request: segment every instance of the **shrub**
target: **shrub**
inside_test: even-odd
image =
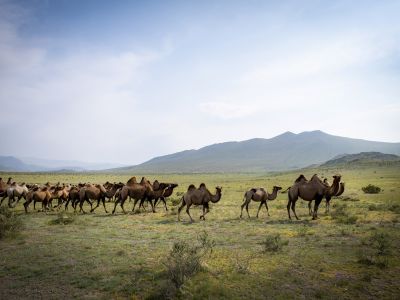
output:
[[[347,224],[355,224],[358,218],[358,217],[354,215],[350,215],[347,211],[348,211],[348,206],[345,204],[341,205],[336,205],[335,210],[336,211],[333,211],[331,215],[334,220],[338,223]]]
[[[1,206],[3,207],[0,207],[0,239],[5,238],[3,237],[9,236],[16,232],[22,227],[22,223],[20,219],[15,214],[15,213],[5,206]]]
[[[202,269],[202,260],[208,255],[212,253],[215,243],[209,236],[205,231],[197,237],[197,243],[193,245],[183,241],[175,242],[171,250],[167,259],[163,263],[169,278],[172,282],[176,289],[180,289],[187,279],[193,276]]]
[[[368,239],[362,242],[365,247],[360,250],[358,262],[367,265],[375,265],[381,268],[387,268],[389,265],[389,257],[388,257],[391,253],[391,243],[389,235],[385,233],[379,232],[374,232]]]
[[[262,243],[262,244],[264,247],[264,252],[278,252],[282,251],[283,247],[283,246],[288,245],[288,241],[283,241],[281,238],[280,234],[274,234],[270,235],[267,235],[265,239]]]
[[[362,187],[362,191],[365,193],[372,194],[376,194],[381,192],[381,188],[377,186],[370,184],[364,187]]]
[[[242,274],[246,274],[250,273],[250,267],[251,257],[240,257],[237,253],[234,260],[234,267],[237,273]]]
[[[389,210],[395,213],[396,213],[400,214],[400,204],[395,203],[391,203],[390,205],[389,203],[388,210]]]
[[[181,197],[179,198],[172,198],[171,196],[170,201],[172,205],[172,206],[176,206],[180,204],[182,199]]]
[[[67,225],[73,223],[75,220],[75,216],[72,214],[65,212],[60,212],[59,214],[58,212],[56,219],[54,219],[49,222],[51,226],[52,225],[58,225],[62,224],[63,225]]]

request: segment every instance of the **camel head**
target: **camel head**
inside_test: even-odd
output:
[[[283,188],[279,186],[273,186],[273,191],[277,191],[277,192]]]
[[[222,187],[218,186],[215,187],[215,188],[218,194],[219,192],[221,195],[222,190]]]

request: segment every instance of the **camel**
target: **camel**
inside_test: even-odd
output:
[[[168,210],[165,199],[166,198],[170,197],[173,193],[174,188],[175,188],[179,185],[177,184],[169,184],[169,186],[165,190],[162,196],[155,200],[154,206],[156,207],[157,204],[159,200],[164,202],[165,209],[167,212]]]
[[[14,182],[7,188],[8,205],[10,207],[15,207],[18,202],[19,202],[21,198],[24,198],[26,201],[26,197],[29,191],[28,192],[28,188],[25,183],[23,183],[20,185]],[[15,201],[14,197],[17,197],[16,203],[13,205],[14,201]]]
[[[338,192],[341,175],[333,175],[334,180],[332,186],[329,187],[320,180],[315,173],[309,182],[302,174],[288,190],[288,201],[287,208],[289,219],[291,219],[290,212],[290,208],[291,208],[297,220],[299,220],[295,211],[295,206],[296,202],[299,197],[306,201],[311,201],[315,200],[313,215],[313,221],[319,217],[317,215],[318,207],[323,198],[329,199]]]
[[[155,204],[158,199],[163,195],[165,190],[169,187],[169,184],[165,183],[159,183],[158,180],[155,180],[152,186],[153,187],[152,191],[148,192],[145,198],[142,198],[140,203],[139,208],[139,210],[142,206],[144,210],[145,209],[143,204],[146,199],[150,203],[152,207],[152,211],[155,212]],[[153,206],[152,200],[156,200],[155,201]]]
[[[57,205],[54,207],[59,209],[62,204],[67,202],[69,193],[69,189],[67,186],[63,185],[62,186],[58,185],[60,186],[55,186],[51,191],[52,198],[51,198],[49,203],[52,207],[52,201],[55,199],[59,200],[58,201]]]
[[[340,186],[338,191],[335,195],[331,195],[337,197],[343,194],[345,188],[345,184],[344,182],[340,182]],[[326,198],[326,208],[325,212],[326,214],[329,213],[330,209],[330,203],[331,197],[327,197],[329,198]],[[308,204],[309,212],[310,217],[312,214],[312,210],[311,208],[312,202],[311,200]],[[328,188],[330,187],[329,183],[326,178],[325,178],[323,182]]]
[[[90,200],[97,200],[97,204],[96,209],[99,205],[101,200],[102,201],[105,212],[108,213],[108,212],[105,205],[105,197],[107,192],[103,186],[104,185],[96,184],[88,184],[86,185],[80,189],[79,193],[79,197],[80,201],[79,203],[80,211],[85,212],[83,209],[83,205],[86,200],[90,205],[91,203],[91,211],[89,212],[93,212],[92,204]],[[76,210],[76,205],[75,208]]]
[[[12,179],[13,178],[9,177],[7,182],[4,182],[2,178],[0,178],[0,197],[3,197],[0,202],[0,206],[7,197],[7,189],[12,183]]]
[[[150,194],[153,190],[153,188],[149,181],[144,177],[142,177],[141,182],[137,183],[136,179],[137,178],[133,177],[128,180],[127,184],[122,187],[118,198],[115,202],[113,212],[114,215],[118,203],[119,203],[124,213],[126,213],[123,206],[128,196],[134,199],[134,205],[132,210],[133,212],[138,201],[146,198],[148,194]],[[154,212],[154,208],[152,207],[152,208]],[[152,206],[152,201],[151,204]]]
[[[205,220],[205,216],[209,211],[209,201],[216,203],[220,201],[222,194],[222,187],[216,186],[216,194],[212,195],[210,191],[206,187],[203,182],[197,190],[193,184],[189,186],[187,192],[183,195],[182,199],[182,203],[178,210],[178,221],[180,221],[180,213],[182,209],[185,205],[187,206],[186,211],[190,218],[190,221],[193,222],[193,220],[189,212],[191,205],[203,205],[203,213],[199,218]]]
[[[241,211],[240,218],[242,218],[243,208],[246,207],[246,210],[249,218],[250,218],[248,210],[248,207],[251,201],[252,200],[256,202],[260,202],[256,217],[258,218],[259,212],[263,204],[265,205],[268,215],[269,216],[267,201],[271,201],[276,199],[278,191],[282,189],[282,188],[278,186],[274,186],[273,189],[272,193],[270,194],[263,188],[255,188],[251,189],[244,194],[244,201],[242,205],[241,206]]]
[[[123,184],[122,185],[118,184],[112,184],[108,185],[109,189],[105,189],[105,191],[104,198],[110,198],[114,197],[115,194],[117,190],[121,188]],[[92,212],[98,207],[100,203],[100,198],[97,203],[97,206],[93,208],[92,207],[90,212]],[[102,198],[104,209],[105,207],[105,202],[104,204],[105,199],[103,199]],[[107,209],[106,212],[107,214]]]
[[[36,209],[35,206],[36,206],[36,202],[41,202],[42,204],[42,208],[44,211],[48,208],[48,204],[52,196],[48,189],[48,187],[38,188],[40,187],[35,187],[33,190],[29,191],[26,198],[26,202],[23,204],[25,209],[26,214],[28,212],[27,209],[29,205],[33,200],[34,202],[34,209]]]

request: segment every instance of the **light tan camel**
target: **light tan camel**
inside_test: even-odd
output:
[[[273,189],[272,193],[270,194],[263,188],[255,188],[251,189],[244,194],[244,201],[242,205],[241,206],[241,211],[240,218],[242,218],[243,208],[246,207],[246,211],[248,215],[249,219],[250,217],[248,210],[248,207],[251,201],[260,202],[256,217],[258,218],[259,212],[263,204],[264,204],[267,210],[268,216],[269,216],[267,201],[271,201],[276,199],[278,191],[282,189],[282,188],[278,186],[274,186]]]
[[[205,216],[209,211],[209,201],[216,203],[220,201],[222,194],[222,187],[216,186],[216,193],[214,196],[207,188],[203,182],[197,190],[194,185],[189,185],[187,192],[183,195],[182,199],[182,203],[178,210],[178,221],[180,221],[180,213],[183,207],[187,205],[186,212],[190,216],[190,221],[193,222],[193,220],[189,212],[190,207],[193,205],[203,205],[203,213],[199,218],[205,220]]]

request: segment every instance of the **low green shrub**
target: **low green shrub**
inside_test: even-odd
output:
[[[345,224],[354,224],[357,222],[358,218],[357,216],[349,214],[348,211],[348,206],[345,204],[341,204],[343,205],[337,205],[336,204],[335,209],[331,214],[332,218],[338,223]]]
[[[358,262],[362,264],[369,265],[375,265],[381,268],[387,268],[389,265],[389,257],[391,253],[391,242],[390,237],[387,233],[379,232],[375,232],[366,240],[362,241],[363,248],[359,252],[358,256],[359,256]]]
[[[1,206],[0,209],[0,239],[2,239],[7,236],[11,236],[17,232],[21,229],[22,225],[21,219],[12,211],[6,206]]]
[[[267,235],[265,239],[262,243],[264,250],[264,252],[278,252],[282,251],[283,247],[283,246],[288,245],[289,242],[287,240],[285,241],[281,238],[280,234],[270,234],[272,235]]]
[[[165,266],[168,277],[174,285],[177,290],[181,288],[185,281],[199,272],[202,268],[202,263],[204,258],[212,253],[216,242],[210,238],[207,232],[203,231],[197,238],[197,243],[193,244],[190,244],[185,241],[179,241],[174,243],[169,255],[163,264]]]
[[[377,186],[370,184],[364,187],[362,187],[362,191],[365,193],[372,194],[376,194],[381,192],[381,188]]]

